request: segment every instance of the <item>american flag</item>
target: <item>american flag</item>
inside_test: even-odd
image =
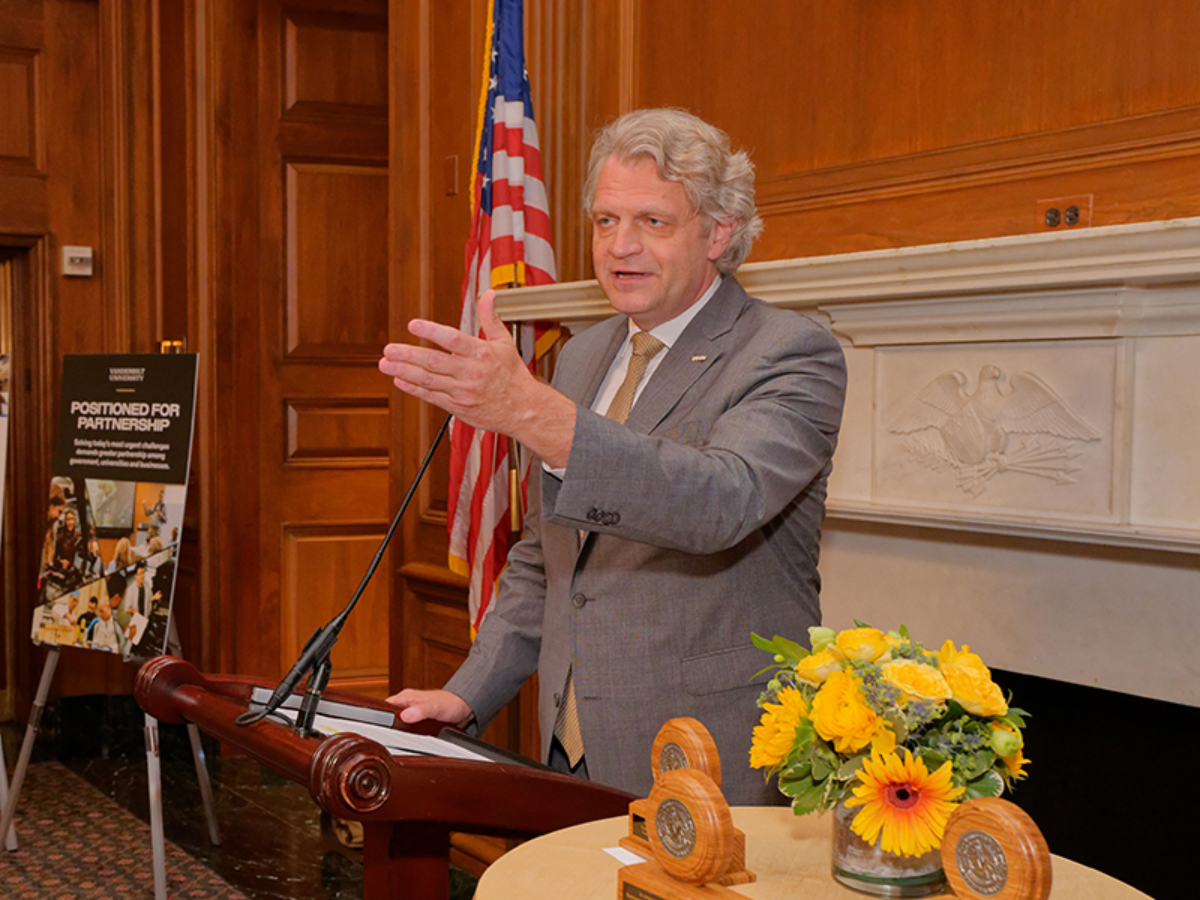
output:
[[[555,283],[557,276],[552,245],[548,203],[524,57],[522,0],[491,0],[489,11],[484,72],[475,149],[476,164],[472,188],[472,226],[467,248],[460,329],[478,335],[477,299],[488,288]],[[449,497],[449,552],[451,569],[470,579],[469,604],[472,634],[476,632],[487,612],[507,556],[511,524],[509,459],[517,447],[503,435],[480,431],[456,419],[452,422]],[[525,357],[532,364],[558,337],[555,331],[541,329],[533,338],[536,352]],[[528,461],[521,468],[521,484],[527,480]]]

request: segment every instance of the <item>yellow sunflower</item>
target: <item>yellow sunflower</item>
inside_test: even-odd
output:
[[[752,768],[771,768],[784,760],[794,748],[796,730],[802,718],[808,715],[808,707],[800,691],[792,687],[784,687],[778,694],[778,703],[764,703],[761,724],[754,728],[750,753],[750,764]]]
[[[951,764],[947,761],[931,775],[922,759],[916,758],[906,749],[903,761],[898,754],[876,755],[864,762],[858,776],[861,784],[854,789],[854,797],[844,801],[847,807],[863,806],[851,824],[852,830],[872,846],[881,838],[882,850],[908,857],[921,855],[940,846],[946,824],[956,805],[953,801],[965,790],[951,784]]]
[[[1015,749],[1005,756],[997,741],[993,738],[993,747],[1009,771],[1012,778],[1019,779],[1026,777],[1025,767],[1031,762],[1023,754],[1023,740],[1019,731],[1006,723],[993,721],[991,725],[994,731],[1011,735],[1015,741]],[[1014,741],[1010,739],[1004,749],[1011,750]]]

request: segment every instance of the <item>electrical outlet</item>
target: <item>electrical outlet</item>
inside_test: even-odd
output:
[[[1036,231],[1071,230],[1091,225],[1093,194],[1055,198],[1037,201],[1037,210]]]

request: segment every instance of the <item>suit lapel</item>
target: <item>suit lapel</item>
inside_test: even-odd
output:
[[[565,395],[583,407],[590,408],[615,357],[619,351],[628,333],[628,319],[623,316],[617,316],[593,326],[585,338],[593,338],[591,331],[595,331],[595,350],[591,352],[592,360],[564,368],[555,386]]]
[[[732,328],[748,300],[747,295],[734,278],[726,278],[716,293],[684,331],[655,371],[638,398],[626,423],[627,427],[639,434],[649,434],[661,423],[695,382],[728,350],[732,338]]]

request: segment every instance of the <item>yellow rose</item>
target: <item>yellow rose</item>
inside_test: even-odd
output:
[[[948,665],[959,665],[977,670],[986,678],[991,679],[991,672],[979,656],[969,650],[969,646],[964,644],[961,650],[956,650],[952,640],[947,640],[937,654],[939,661],[943,668]]]
[[[866,705],[862,693],[860,680],[845,671],[839,670],[831,673],[812,701],[810,717],[817,732],[823,739],[833,742],[836,751],[843,753],[855,753],[873,741],[879,732],[887,728],[886,723]]]
[[[887,639],[883,632],[874,628],[857,628],[845,630],[839,633],[835,642],[836,649],[847,659],[874,662],[890,649]]]
[[[903,696],[901,702],[914,701],[945,701],[951,699],[952,692],[943,675],[934,667],[911,660],[901,659],[882,664],[881,670],[884,681],[898,688]]]
[[[953,694],[953,698],[970,714],[982,716],[1004,716],[1008,710],[1007,704],[999,687],[992,682],[989,674],[982,673],[976,668],[958,663],[942,665],[941,671]]]
[[[799,662],[795,668],[797,676],[802,680],[811,684],[818,685],[823,684],[830,673],[840,670],[842,659],[830,649],[826,648],[816,653],[812,653]]]
[[[764,703],[761,724],[754,728],[750,753],[750,764],[752,768],[770,768],[782,762],[791,752],[795,745],[796,730],[801,720],[808,712],[807,704],[798,689],[786,686],[778,694],[778,703]]]

